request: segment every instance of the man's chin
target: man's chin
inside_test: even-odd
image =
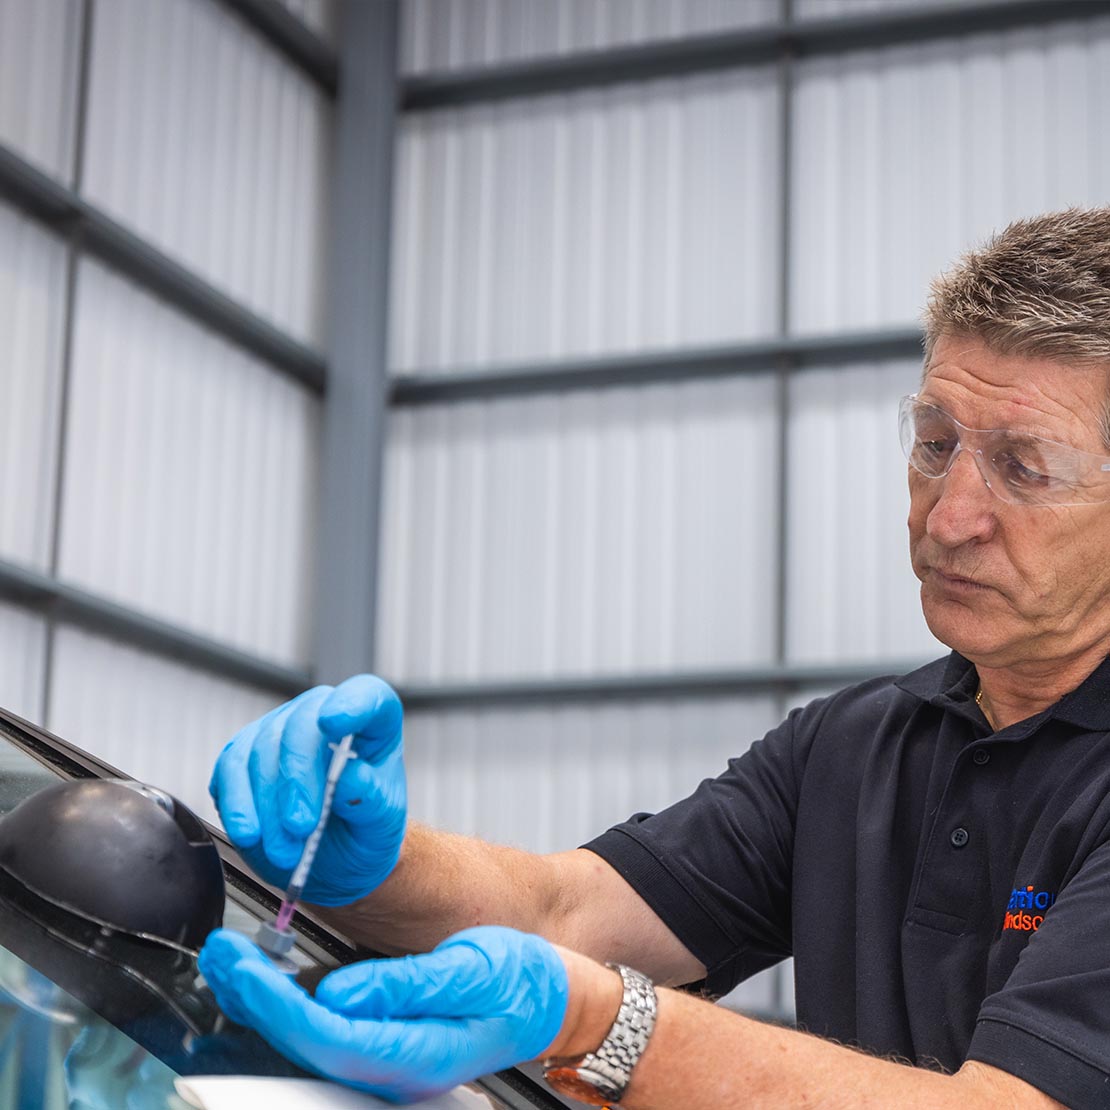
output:
[[[931,600],[922,596],[922,607],[926,623],[931,633],[942,643],[969,659],[985,660],[1005,648],[1006,640],[996,623],[970,607],[953,601],[941,601]]]

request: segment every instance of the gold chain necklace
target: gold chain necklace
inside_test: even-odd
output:
[[[996,727],[991,715],[983,705],[983,688],[981,684],[975,697],[975,702],[993,731]]]

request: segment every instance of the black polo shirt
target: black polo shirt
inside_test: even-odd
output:
[[[707,989],[717,994],[786,956],[794,955],[798,1025],[822,1036],[952,1071],[969,1057],[1004,1069],[1072,1107],[1110,1106],[1110,659],[1052,708],[993,735],[974,701],[978,677],[969,662],[955,653],[906,676],[869,681],[794,711],[785,722],[686,799],[656,815],[639,814],[586,845],[615,866],[707,969]]]

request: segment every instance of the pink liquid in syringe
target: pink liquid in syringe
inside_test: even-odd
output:
[[[275,926],[278,931],[284,931],[288,928],[294,912],[295,904],[292,900],[283,901],[276,919]]]

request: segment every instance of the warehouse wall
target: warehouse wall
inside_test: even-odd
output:
[[[8,403],[0,416],[0,559],[173,627],[279,665],[309,668],[312,652],[312,596],[321,404],[318,394],[120,270],[85,253],[79,236],[60,233],[4,200],[0,202],[0,373]],[[211,0],[0,0],[0,143],[248,315],[297,340],[323,347],[332,103],[299,70],[224,6]],[[210,816],[205,787],[214,754],[234,729],[280,699],[274,692],[205,672],[13,602],[0,607],[0,701],[131,773],[173,790]],[[330,35],[331,4],[306,1],[292,9]]]
[[[686,349],[784,334],[833,334],[915,323],[930,276],[971,243],[1019,214],[1110,199],[1107,116],[1110,19],[845,54],[798,63],[783,97],[775,67],[749,66],[707,75],[415,113],[402,121],[395,205],[392,359],[397,374],[486,370],[609,354]],[[797,663],[927,658],[939,650],[921,620],[906,548],[904,467],[893,432],[896,399],[917,384],[915,361],[885,362],[793,371],[780,398],[773,370],[728,379],[419,406],[395,412],[391,422],[380,597],[380,667],[400,683],[701,670],[775,662],[775,536],[785,513],[783,658]],[[754,24],[775,14],[769,5],[507,5],[452,5],[449,19],[424,2],[406,4],[401,57],[410,71],[431,72],[720,27]],[[520,840],[532,836],[529,792],[517,791]],[[525,720],[518,742],[523,777],[536,772]],[[775,232],[783,202],[788,205],[787,256]],[[786,489],[778,489],[778,424],[785,446]],[[790,189],[784,197],[782,136],[789,135]],[[593,828],[588,819],[565,830],[568,843]],[[785,268],[787,303],[777,296]]]
[[[827,337],[915,326],[929,279],[963,248],[1020,214],[1110,200],[1110,19],[1091,20],[789,61],[410,112],[401,122],[395,200],[391,357],[397,379],[541,368],[555,375],[586,360],[703,351],[779,337]],[[379,618],[380,669],[397,683],[427,686],[625,676],[637,679],[761,667],[922,662],[943,650],[924,627],[907,553],[905,467],[895,436],[896,399],[917,387],[918,360],[883,358],[785,370],[776,363],[735,376],[412,405],[393,412],[389,433]],[[792,705],[827,691],[816,685],[776,695],[608,701],[419,710],[408,715],[415,812],[436,823],[535,848],[569,847],[635,810],[662,807],[745,748]],[[765,24],[779,17],[774,1],[613,3],[409,0],[403,7],[401,61],[406,73],[426,75]],[[914,0],[800,1],[796,19],[920,7]],[[765,1010],[783,1006],[790,992],[788,972],[749,984],[736,1001]]]

